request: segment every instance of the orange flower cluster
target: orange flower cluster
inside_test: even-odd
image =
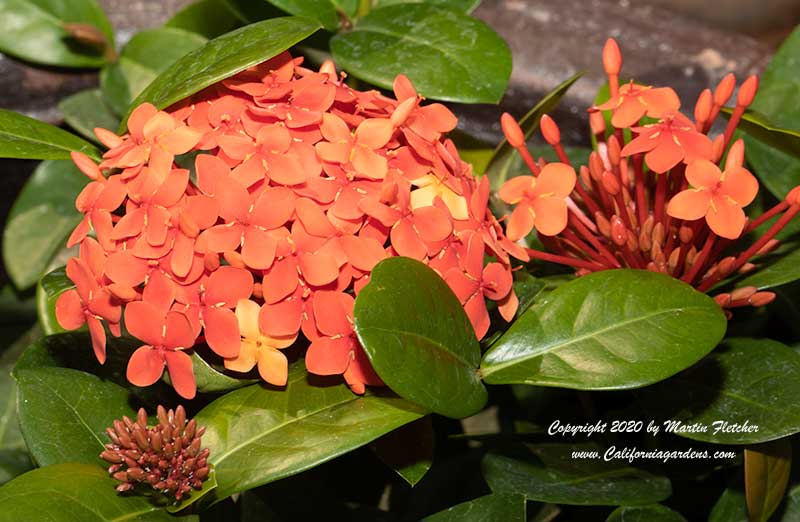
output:
[[[317,72],[302,67],[302,61],[286,53],[213,86],[166,112],[144,103],[130,114],[127,135],[96,128],[97,137],[109,148],[99,165],[75,152],[74,161],[91,180],[75,202],[85,218],[70,237],[69,245],[80,245],[79,256],[68,261],[67,274],[77,287],[60,295],[55,309],[60,325],[70,330],[88,323],[97,359],[105,361],[106,326],[113,335],[120,335],[122,321],[129,333],[144,342],[128,362],[127,377],[134,385],[147,386],[160,379],[166,366],[175,389],[185,398],[194,397],[196,389],[189,350],[203,342],[235,373],[257,369],[264,381],[281,386],[287,381],[287,357],[280,351],[294,343],[301,332],[310,342],[305,361],[309,372],[325,375],[342,374],[354,392],[363,393],[366,385],[381,385],[353,332],[353,298],[366,283],[375,264],[389,256],[408,256],[425,262],[446,279],[462,301],[479,338],[490,326],[484,297],[497,301],[503,317],[512,318],[516,309],[509,255],[528,260],[525,250],[508,240],[488,209],[489,180],[478,182],[445,134],[456,126],[456,118],[442,104],[424,104],[406,77],[397,77],[393,97],[350,89],[329,62]],[[483,266],[487,254],[496,260]]]
[[[640,268],[669,274],[706,292],[724,278],[756,268],[750,259],[772,251],[779,243],[774,237],[800,210],[800,189],[791,190],[786,199],[750,221],[743,210],[758,194],[758,181],[744,166],[744,141],[731,139],[745,110],[755,97],[759,80],[752,75],[739,87],[735,107],[723,133],[710,138],[711,126],[734,92],[737,83],[732,73],[723,78],[715,90],[705,89],[696,102],[693,121],[679,112],[680,99],[670,87],[655,88],[636,84],[618,85],[622,59],[616,41],[609,39],[603,51],[603,64],[609,79],[610,100],[589,109],[591,126],[597,145],[577,175],[562,147],[558,127],[547,114],[541,118],[540,126],[544,139],[553,147],[561,162],[547,164],[544,159],[535,160],[526,148],[523,132],[512,116],[504,114],[501,121],[507,140],[521,155],[532,175],[513,178],[503,185],[498,196],[505,202],[516,206],[508,219],[507,236],[516,241],[536,229],[547,252],[527,248],[530,257],[572,266],[580,274],[619,267]],[[714,297],[723,308],[766,305],[776,296],[746,286]],[[764,234],[739,253],[731,253],[737,240],[776,216],[780,216]]]

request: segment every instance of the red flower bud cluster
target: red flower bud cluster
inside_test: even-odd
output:
[[[131,491],[138,484],[145,484],[178,502],[193,489],[198,491],[211,472],[208,463],[209,450],[201,447],[201,438],[206,428],[198,427],[194,418],[187,423],[185,410],[181,405],[174,411],[158,406],[157,414],[158,424],[149,428],[147,415],[144,409],[140,409],[134,422],[126,416],[121,420],[114,421],[114,427],[106,429],[111,442],[99,456],[110,464],[109,473],[120,482],[116,489],[120,492]]]
[[[620,267],[647,269],[669,274],[706,292],[724,278],[756,268],[749,260],[777,248],[776,235],[800,210],[796,187],[784,200],[754,219],[749,219],[743,210],[758,194],[758,181],[744,166],[744,141],[730,142],[746,107],[754,100],[758,85],[757,77],[751,76],[740,85],[733,112],[723,133],[712,138],[709,132],[722,107],[730,100],[737,84],[732,74],[724,77],[713,93],[707,88],[697,99],[693,121],[679,112],[681,102],[671,87],[656,88],[633,83],[618,85],[622,59],[617,43],[610,39],[603,50],[603,63],[609,80],[610,100],[589,109],[591,128],[598,145],[576,173],[560,142],[560,133],[554,121],[545,114],[541,119],[540,132],[557,154],[561,162],[548,164],[544,159],[535,160],[525,146],[522,130],[510,115],[504,114],[501,121],[507,140],[520,154],[532,175],[512,178],[499,190],[500,199],[514,206],[506,229],[509,239],[520,239],[536,228],[547,251],[526,249],[530,257],[574,267],[579,274]],[[762,306],[774,300],[774,294],[747,287],[715,297],[724,309],[742,306]],[[771,227],[750,245],[734,254],[739,238],[779,215]]]
[[[55,309],[60,325],[69,330],[88,324],[98,360],[105,360],[106,330],[120,336],[122,320],[128,332],[144,343],[129,360],[127,376],[131,383],[144,387],[158,381],[166,366],[175,389],[185,398],[194,397],[196,388],[188,349],[205,342],[232,371],[247,372],[256,367],[263,379],[278,386],[287,383],[287,360],[281,350],[294,343],[301,332],[311,343],[305,358],[309,372],[325,375],[342,374],[353,390],[362,393],[366,384],[381,385],[353,333],[353,302],[376,263],[389,256],[408,256],[425,262],[446,279],[462,301],[479,338],[490,326],[484,297],[497,301],[503,317],[512,318],[516,309],[509,255],[528,260],[525,250],[508,240],[488,209],[489,180],[478,181],[445,134],[456,126],[456,118],[441,104],[424,104],[406,77],[396,78],[393,98],[348,87],[328,62],[318,72],[302,67],[302,61],[284,53],[205,90],[165,112],[145,103],[132,111],[125,136],[96,128],[97,137],[109,148],[98,166],[83,154],[72,154],[76,164],[91,180],[75,203],[85,217],[69,239],[69,245],[80,245],[80,255],[68,261],[67,274],[77,287],[60,295]],[[485,265],[485,254],[495,259]]]

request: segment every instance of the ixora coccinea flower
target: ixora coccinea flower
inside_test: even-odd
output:
[[[560,142],[560,131],[549,115],[541,117],[541,132],[561,160],[556,164],[534,159],[527,149],[522,130],[512,117],[505,113],[500,121],[508,141],[520,154],[532,175],[513,178],[503,185],[498,194],[503,201],[515,206],[508,220],[507,232],[509,239],[520,239],[536,228],[546,251],[525,249],[530,257],[574,267],[579,275],[619,267],[646,269],[669,274],[703,291],[709,291],[722,279],[754,269],[751,259],[772,251],[779,243],[774,237],[800,210],[800,189],[793,189],[784,200],[754,219],[747,218],[744,209],[757,198],[758,180],[744,167],[744,141],[731,139],[742,115],[755,96],[759,81],[752,75],[739,87],[735,108],[722,134],[710,137],[710,130],[723,105],[732,97],[736,83],[732,74],[725,77],[713,92],[707,88],[697,99],[693,121],[679,112],[680,101],[672,88],[643,86],[634,83],[618,86],[622,59],[616,41],[609,39],[603,51],[603,63],[609,79],[610,100],[589,109],[591,126],[598,145],[576,175]],[[714,297],[730,316],[730,308],[765,305],[774,299],[774,293],[757,291],[755,287],[743,287]],[[758,238],[742,250],[736,242],[776,216],[775,222]],[[604,110],[611,125],[608,129]]]
[[[406,255],[427,263],[455,288],[479,338],[490,328],[485,298],[496,301],[503,317],[513,318],[518,302],[511,285],[511,256],[526,262],[528,253],[508,239],[488,208],[489,180],[478,181],[446,135],[458,122],[442,104],[425,104],[406,77],[397,76],[392,98],[373,91],[361,92],[348,87],[329,62],[316,71],[302,67],[302,61],[285,53],[216,84],[165,111],[146,103],[133,110],[128,121],[128,133],[122,136],[97,128],[97,136],[108,148],[99,165],[77,152],[71,156],[90,181],[75,203],[85,217],[68,241],[81,251],[68,265],[68,275],[77,287],[60,295],[55,309],[61,326],[71,330],[88,322],[98,360],[105,360],[106,326],[112,335],[121,335],[123,327],[143,343],[129,360],[127,374],[131,383],[145,387],[160,379],[165,369],[179,394],[190,399],[197,393],[189,351],[206,344],[228,370],[243,373],[256,370],[265,381],[278,386],[287,383],[287,348],[303,336],[310,344],[305,360],[310,373],[342,376],[356,393],[364,393],[366,385],[381,385],[353,331],[353,299],[368,281],[373,266],[388,256]],[[554,172],[555,197],[544,181],[517,190],[535,212],[563,207],[571,187]],[[557,220],[539,216],[534,225],[552,232]]]

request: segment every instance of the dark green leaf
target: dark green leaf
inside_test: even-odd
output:
[[[181,58],[155,79],[134,101],[133,107],[149,101],[160,108],[165,108],[205,88],[252,66],[267,60],[314,33],[319,27],[309,20],[295,17],[281,17],[252,24],[221,36],[210,41],[200,48]]]
[[[339,21],[336,9],[332,0],[266,0],[271,4],[290,14],[306,18],[317,21],[328,31],[334,32],[338,29]]]
[[[425,416],[385,435],[373,442],[370,447],[383,462],[397,473],[413,487],[425,476],[432,464],[434,448],[434,434],[430,416]]]
[[[93,145],[70,133],[59,128],[14,112],[0,109],[0,158],[36,159],[45,160],[70,160],[70,151],[80,151],[97,160],[100,160],[100,153]]]
[[[660,504],[654,504],[646,506],[622,506],[613,511],[608,517],[606,522],[686,522],[686,519],[678,513]]]
[[[785,503],[780,520],[780,522],[800,522],[800,486],[794,486],[787,494]]]
[[[723,493],[715,504],[709,516],[708,522],[748,522],[745,497],[743,492],[737,489],[733,489],[727,488]]]
[[[29,470],[32,466],[19,424],[16,403],[16,384],[11,375],[11,370],[16,360],[27,345],[40,335],[39,329],[34,327],[9,347],[5,347],[0,358],[0,485]]]
[[[709,297],[666,275],[636,270],[609,270],[588,275],[562,285],[535,304],[516,321],[485,355],[480,369],[486,383],[493,384],[521,383],[582,389],[623,389],[645,386],[666,378],[693,364],[713,349],[723,336],[727,323],[718,305]]]
[[[542,115],[549,113],[555,108],[569,89],[583,74],[582,72],[574,75],[562,83],[550,92],[518,121],[527,139],[531,137],[538,128]],[[515,159],[518,155],[512,146],[505,139],[497,146],[485,172],[490,180],[492,190],[496,192],[509,177]],[[587,156],[584,161],[589,161]]]
[[[797,242],[784,243],[774,252],[765,257],[754,261],[758,267],[744,277],[736,281],[737,286],[754,286],[760,289],[772,288],[792,282],[800,278],[800,249]]]
[[[196,503],[217,488],[216,473],[212,467],[210,474],[206,480],[204,481],[200,490],[191,490],[188,497],[184,497],[181,501],[176,504],[169,504],[166,509],[170,513],[178,513],[190,506]]]
[[[461,159],[473,166],[473,174],[476,176],[481,176],[483,175],[490,160],[493,154],[493,149],[462,149],[458,151]]]
[[[99,127],[113,131],[119,126],[119,118],[115,116],[111,109],[106,103],[101,91],[97,88],[81,91],[62,100],[58,106],[66,123],[87,139],[98,142],[93,129]]]
[[[104,47],[84,44],[73,38],[64,26],[65,23],[81,23],[91,25],[100,32],[108,45],[113,46],[114,41],[111,26],[96,0],[62,0],[56,1],[34,0],[0,0],[0,20],[3,20],[3,29],[0,33],[0,51],[31,62],[64,67],[101,67],[106,60]]]
[[[567,472],[554,468],[548,468],[498,455],[488,454],[482,462],[484,477],[494,492],[524,495],[528,500],[573,505],[644,505],[663,500],[671,494],[671,487],[668,479],[652,475],[636,468],[611,466],[603,470],[591,469],[584,473]]]
[[[196,382],[197,390],[201,392],[219,392],[231,390],[243,387],[254,383],[255,381],[249,379],[235,378],[225,374],[212,366],[195,352],[191,355],[193,363],[193,369]]]
[[[124,415],[133,416],[136,412],[128,405],[129,392],[115,383],[106,381],[95,375],[63,368],[42,368],[16,371],[15,376],[18,386],[20,410],[20,422],[29,451],[40,466],[66,462],[79,462],[99,464],[98,456],[108,439],[104,432],[106,428],[112,425],[113,420]]]
[[[3,257],[6,269],[17,288],[26,289],[35,284],[57,252],[64,247],[67,239],[74,228],[83,218],[75,209],[75,199],[86,184],[88,180],[71,161],[45,161],[40,164],[26,183],[10,212],[3,235]]]
[[[107,473],[101,466],[73,463],[45,467],[26,473],[0,488],[0,522],[42,521],[55,522],[93,521],[168,522],[198,522],[197,516],[175,517],[150,501],[148,497],[140,495],[120,495],[115,491],[116,481],[109,477]]]
[[[52,367],[48,365],[49,352],[74,349],[76,343],[83,343],[82,348],[91,352],[91,347],[86,336],[71,334],[61,334],[40,339],[29,347],[14,369],[13,374],[17,382],[20,425],[30,453],[40,466],[66,462],[102,463],[98,456],[108,441],[105,429],[123,415],[134,416],[135,412],[129,404],[129,392],[124,388],[108,380],[93,374],[67,368]]]
[[[471,12],[480,4],[481,0],[377,0],[376,7],[383,7],[398,4],[415,4],[420,3],[442,7],[460,11],[467,13]]]
[[[728,339],[715,351],[699,363],[671,379],[652,387],[642,390],[641,395],[646,408],[664,418],[680,422],[684,425],[706,427],[706,431],[681,432],[677,434],[691,439],[720,444],[752,444],[778,439],[800,431],[800,407],[796,399],[800,393],[800,354],[780,343],[767,339],[739,339]],[[750,427],[742,431],[745,424]]]
[[[237,28],[240,22],[223,0],[199,0],[185,7],[177,13],[163,25],[199,34],[208,39],[214,38]]]
[[[209,404],[196,416],[198,424],[208,428],[202,442],[210,449],[210,461],[215,467],[218,484],[215,494],[218,499],[301,472],[368,443],[380,436],[422,416],[422,411],[404,400],[386,395],[356,396],[344,384],[330,385],[310,384],[301,362],[291,366],[288,385],[283,389],[260,385],[252,385],[229,393]]]
[[[762,143],[780,151],[800,159],[800,132],[787,129],[780,128],[770,121],[768,117],[755,111],[747,110],[742,116],[737,128],[745,132]],[[720,114],[729,120],[733,110],[727,107],[723,107]]]
[[[745,491],[749,519],[753,522],[766,522],[780,504],[787,486],[791,467],[792,451],[791,445],[788,439],[780,439],[775,441],[744,449]]]
[[[55,304],[60,294],[65,291],[74,287],[74,283],[66,277],[65,266],[52,271],[44,276],[39,282],[36,293],[37,309],[39,321],[44,333],[48,335],[66,331],[59,325],[55,315]]]
[[[391,88],[396,75],[401,73],[407,75],[420,94],[430,98],[467,103],[498,103],[504,92],[511,72],[511,55],[506,43],[487,25],[462,13],[424,4],[410,6],[401,4],[376,9],[357,21],[354,31],[338,34],[331,41],[331,48],[336,62],[354,76],[385,88]]]
[[[797,93],[800,88],[800,76],[798,72],[797,58],[800,53],[800,29],[795,29],[775,54],[761,79],[758,93],[751,108],[767,118],[776,126],[793,131],[800,131],[800,107],[796,102]],[[775,196],[781,199],[795,186],[800,184],[800,162],[795,148],[795,157],[775,149],[755,139],[757,135],[753,134],[746,141],[746,157],[761,181]]]
[[[395,257],[381,261],[372,271],[370,282],[357,296],[354,311],[354,326],[359,339],[375,370],[384,382],[399,395],[432,411],[454,418],[461,418],[479,412],[487,400],[487,393],[478,375],[477,368],[480,362],[480,349],[471,324],[458,299],[439,275],[421,262],[409,258]]]
[[[494,493],[466,502],[457,505],[425,518],[423,522],[494,522],[498,521],[509,522],[524,522],[526,514],[526,502],[524,497],[520,495]]]
[[[117,114],[124,114],[128,111],[132,101],[157,77],[183,56],[203,46],[208,40],[199,34],[172,27],[162,27],[156,29],[139,32],[125,45],[117,62],[105,68],[101,74],[101,84],[104,97]]]

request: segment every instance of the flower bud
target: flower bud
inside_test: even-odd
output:
[[[742,167],[744,163],[744,150],[745,148],[743,139],[737,139],[730,147],[726,158],[725,169],[726,170],[738,167]]]
[[[612,76],[618,76],[620,72],[622,64],[622,56],[618,44],[613,38],[609,38],[606,42],[602,54],[602,58],[604,69],[607,75]]]
[[[503,113],[501,117],[501,127],[508,143],[515,149],[520,148],[525,146],[525,140],[524,133],[515,119],[508,113]]]
[[[743,83],[740,87],[737,97],[737,106],[746,107],[752,103],[758,89],[759,83],[759,78],[755,75],[750,75]]]
[[[556,145],[560,143],[560,131],[557,125],[549,115],[545,114],[541,117],[540,124],[541,132],[546,142],[547,142],[551,145]]]
[[[594,111],[589,113],[589,118],[590,126],[592,134],[597,136],[605,134],[606,128],[605,120],[601,111]]]
[[[724,77],[720,81],[714,91],[713,98],[714,105],[719,106],[725,105],[732,95],[735,88],[736,82],[735,77],[731,72]]]
[[[713,96],[710,89],[706,88],[701,93],[696,103],[694,111],[694,116],[697,123],[703,124],[709,120],[712,109]]]

